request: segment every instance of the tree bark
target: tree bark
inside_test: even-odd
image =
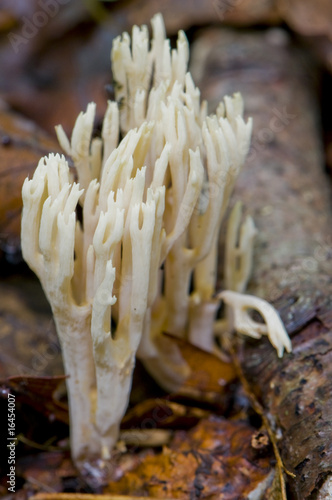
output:
[[[292,45],[287,34],[280,30],[271,30],[259,33],[241,34],[229,31],[211,30],[203,34],[197,42],[192,59],[194,79],[210,102],[218,102],[224,94],[242,91],[247,114],[254,117],[254,129],[251,153],[235,188],[234,199],[241,199],[254,220],[258,229],[253,272],[248,291],[273,303],[279,311],[293,342],[293,352],[279,359],[268,341],[246,341],[241,348],[241,361],[245,375],[253,390],[271,416],[272,424],[283,431],[279,446],[285,466],[297,476],[288,480],[292,498],[302,500],[313,497],[326,477],[332,472],[332,220],[330,179],[324,172],[323,155],[316,93],[320,75],[304,51]]]

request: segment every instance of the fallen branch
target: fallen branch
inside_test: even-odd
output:
[[[293,49],[285,32],[278,31],[278,40],[272,32],[239,35],[229,31],[210,30],[199,41],[192,55],[193,77],[199,85],[203,80],[205,96],[216,100],[232,86],[235,79],[240,82],[240,91],[245,96],[254,124],[252,146],[247,165],[240,175],[235,194],[253,218],[258,231],[254,256],[253,277],[249,283],[248,292],[272,302],[278,310],[292,341],[293,351],[281,360],[274,358],[271,347],[265,342],[246,341],[240,360],[244,376],[257,400],[271,418],[269,423],[283,436],[278,445],[283,463],[297,478],[287,478],[294,498],[304,500],[319,490],[322,481],[332,473],[332,404],[331,397],[332,363],[332,281],[332,229],[331,192],[329,180],[324,173],[322,146],[319,134],[317,104],[313,99],[314,93],[310,83],[315,81],[315,71],[306,54]],[[237,48],[236,53],[223,49],[234,44]]]

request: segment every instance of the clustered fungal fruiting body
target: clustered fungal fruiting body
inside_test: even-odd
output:
[[[149,370],[164,387],[173,391],[184,381],[189,369],[173,342],[162,334],[166,331],[209,349],[213,349],[213,332],[216,312],[220,301],[215,295],[218,236],[234,184],[250,146],[251,120],[244,122],[242,97],[238,94],[224,99],[214,115],[207,116],[206,102],[200,103],[200,94],[187,70],[189,52],[188,43],[183,32],[179,32],[177,48],[171,51],[161,16],[157,15],[152,19],[153,36],[150,47],[147,27],[133,27],[132,42],[126,33],[113,42],[112,63],[117,102],[109,102],[103,123],[101,138],[92,138],[95,104],[89,104],[86,112],[79,114],[70,141],[61,126],[56,128],[59,141],[66,154],[72,158],[75,168],[74,173],[64,156],[52,155],[41,159],[32,179],[23,184],[22,249],[24,258],[39,278],[51,305],[62,349],[69,397],[72,455],[78,464],[95,457],[109,458],[118,437],[120,422],[127,407],[136,355],[142,359]],[[236,204],[230,217],[226,247],[226,282],[229,289],[220,295],[228,307],[226,326],[256,337],[267,334],[280,355],[291,348],[290,342],[277,314],[265,301],[242,295],[250,274],[255,228],[250,217],[241,226],[241,208]],[[249,308],[260,310],[267,324],[254,323],[246,312]],[[77,206],[81,206],[82,220],[77,219]]]

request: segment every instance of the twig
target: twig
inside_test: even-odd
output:
[[[29,447],[44,451],[62,451],[65,449],[62,447],[58,446],[54,446],[50,444],[55,438],[52,438],[52,440],[48,440],[46,443],[42,444],[36,442],[29,439],[21,433],[17,435],[17,440],[29,446]]]
[[[167,429],[130,429],[128,430],[121,431],[120,436],[120,441],[122,441],[127,445],[135,445],[141,447],[158,447],[166,445],[170,442],[173,432]]]
[[[297,476],[288,470],[283,463],[278,447],[276,438],[269,421],[265,414],[263,406],[259,402],[251,390],[250,385],[244,374],[240,363],[236,354],[236,351],[233,344],[230,341],[228,347],[230,351],[235,368],[237,374],[245,392],[255,412],[260,416],[268,434],[273,447],[274,454],[276,459],[277,466],[277,470],[279,477],[281,492],[281,496],[282,500],[287,500],[286,485],[284,474],[285,473],[294,479]]]

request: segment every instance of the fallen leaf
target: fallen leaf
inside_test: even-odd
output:
[[[271,464],[271,456],[257,456],[256,451],[251,445],[252,437],[255,429],[243,422],[229,421],[220,417],[211,417],[202,421],[189,432],[179,431],[175,433],[175,438],[169,447],[165,447],[162,454],[153,456],[147,456],[135,470],[125,473],[119,481],[110,483],[105,489],[105,493],[111,493],[136,495],[149,495],[156,498],[172,497],[182,499],[194,498],[209,499],[238,500],[240,498],[248,498],[249,494],[259,488],[266,489],[273,480],[273,468]]]
[[[0,171],[0,248],[6,249],[6,245],[10,245],[11,251],[19,247],[22,200],[21,192],[24,179],[34,171],[41,157],[51,152],[61,151],[56,142],[50,138],[32,122],[17,114],[7,109],[0,109],[0,153],[1,157]]]
[[[236,380],[236,371],[231,361],[225,361],[219,358],[215,355],[207,352],[189,343],[175,337],[168,335],[166,336],[176,343],[179,348],[184,359],[191,369],[190,375],[178,392],[178,395],[192,398],[199,401],[215,404],[225,409],[227,405],[229,392],[229,385]]]
[[[157,398],[143,401],[128,411],[122,421],[121,429],[130,429],[139,427],[144,429],[148,428],[171,429],[190,428],[197,424],[202,418],[206,418],[210,413],[199,408],[187,406],[171,401],[171,398]]]
[[[68,452],[58,451],[56,452],[45,452],[36,454],[32,456],[28,455],[20,459],[17,465],[20,474],[26,481],[26,489],[34,492],[45,491],[60,492],[70,482],[79,490],[79,484],[83,482],[77,476],[77,471],[69,457]]]
[[[64,394],[61,388],[66,377],[65,376],[43,377],[15,376],[0,381],[0,385],[2,392],[6,394],[8,391],[16,393],[16,402],[27,404],[36,410],[49,418],[56,419],[65,423],[69,423],[68,406],[59,399],[59,395]]]

